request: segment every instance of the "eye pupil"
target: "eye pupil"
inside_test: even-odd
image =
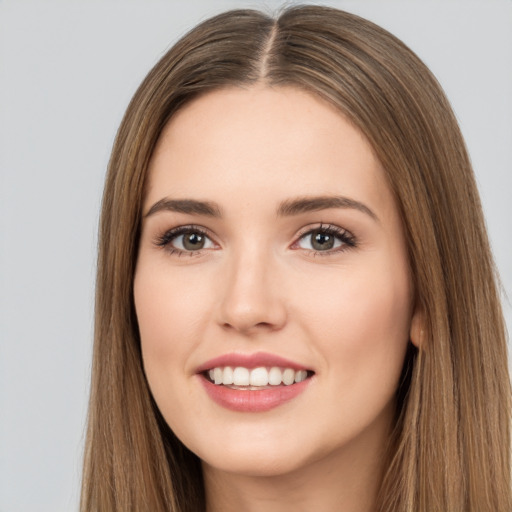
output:
[[[183,236],[183,247],[188,250],[195,250],[203,248],[205,243],[205,237],[199,233],[189,233],[184,235]]]
[[[312,247],[316,250],[327,250],[333,248],[334,244],[334,237],[326,232],[317,231],[312,233]]]

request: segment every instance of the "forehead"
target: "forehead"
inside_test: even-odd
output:
[[[240,206],[265,206],[291,196],[340,194],[358,200],[372,201],[379,209],[392,207],[392,201],[383,170],[365,137],[335,108],[313,95],[291,87],[274,88],[259,86],[248,88],[229,88],[208,93],[187,105],[173,117],[162,132],[150,162],[147,198],[148,203],[156,201],[166,195],[210,199],[233,206],[240,197],[244,198]]]

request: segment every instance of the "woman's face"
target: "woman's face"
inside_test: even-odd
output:
[[[134,291],[145,372],[156,403],[173,432],[211,468],[249,475],[282,475],[326,459],[375,456],[385,441],[394,417],[394,398],[413,321],[412,290],[400,218],[382,168],[364,137],[333,108],[311,95],[292,88],[231,88],[210,93],[184,107],[165,128],[151,160]]]

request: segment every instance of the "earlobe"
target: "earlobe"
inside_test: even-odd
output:
[[[421,349],[425,340],[425,317],[422,308],[418,307],[415,310],[411,320],[410,333],[410,340],[414,346],[415,346],[419,349]]]

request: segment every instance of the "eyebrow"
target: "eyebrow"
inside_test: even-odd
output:
[[[353,199],[341,196],[317,196],[315,197],[303,197],[291,200],[286,200],[281,203],[278,209],[278,216],[289,216],[331,208],[354,209],[359,211],[369,216],[374,220],[379,220],[376,214],[368,207],[364,204]]]
[[[379,220],[376,214],[368,207],[364,204],[353,199],[341,196],[307,196],[282,201],[277,210],[277,217],[284,217],[298,215],[304,213],[318,211],[331,208],[354,209],[359,211],[369,216],[374,220]],[[191,199],[177,199],[163,198],[155,203],[144,216],[147,217],[161,211],[169,211],[181,213],[201,215],[209,217],[219,218],[222,216],[220,207],[216,203]]]
[[[144,216],[147,217],[161,211],[169,211],[181,213],[201,215],[211,217],[221,217],[220,208],[214,203],[207,201],[201,201],[189,199],[177,199],[163,198],[154,204]]]

